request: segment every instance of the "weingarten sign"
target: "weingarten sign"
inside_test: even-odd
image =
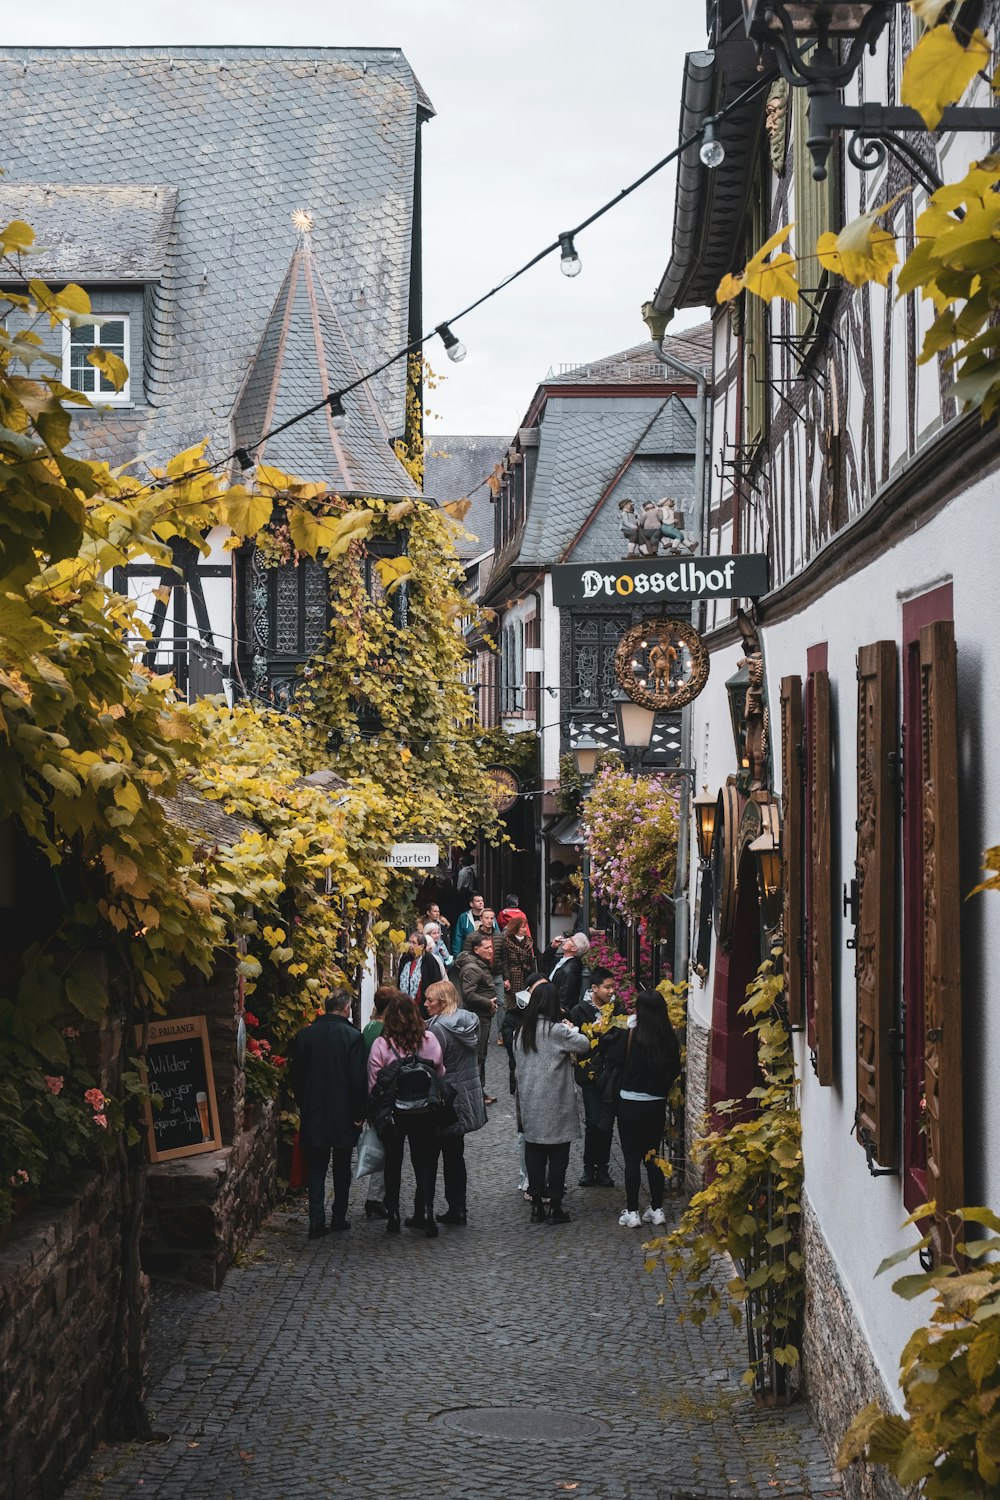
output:
[[[557,565],[552,568],[553,603],[562,607],[634,597],[649,602],[741,597],[756,598],[764,594],[768,586],[767,557],[761,553],[736,556],[640,559],[608,565],[579,564]]]

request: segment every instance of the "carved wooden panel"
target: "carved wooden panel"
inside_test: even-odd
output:
[[[832,951],[831,782],[832,751],[829,673],[823,669],[810,674],[811,698],[811,721],[808,740],[810,797],[809,809],[810,895],[807,923],[808,981],[811,996],[816,1074],[821,1084],[830,1085],[834,1080]]]
[[[856,978],[857,984],[857,1138],[883,1167],[895,1165],[897,1154],[897,1102],[895,1012],[896,995],[895,938],[897,799],[890,756],[898,749],[897,647],[893,641],[880,641],[861,648],[858,658],[857,790],[858,800],[856,874],[858,885]]]
[[[802,744],[803,733],[802,680],[797,676],[787,676],[781,679],[780,700],[781,713],[782,795],[783,828],[782,835],[783,928],[784,971],[789,1020],[792,1027],[801,1027],[803,1020],[803,845],[802,804],[803,787]]]
[[[963,1202],[963,1154],[962,1033],[960,974],[960,907],[958,817],[956,653],[952,621],[940,621],[924,626],[920,633],[923,842],[925,1065],[928,1197],[936,1202],[939,1214],[953,1210]]]

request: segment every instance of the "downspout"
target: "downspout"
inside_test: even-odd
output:
[[[674,954],[673,977],[675,982],[687,982],[690,952],[689,837],[693,769],[691,751],[691,710],[688,704],[682,711],[681,745],[686,765],[692,770],[682,778],[674,894]],[[704,370],[686,364],[663,348],[664,333],[660,329],[653,339],[653,352],[660,362],[694,382],[696,389],[695,489],[694,531],[699,543],[699,552],[704,556],[706,543],[707,419],[707,377]],[[699,624],[704,624],[699,613]]]

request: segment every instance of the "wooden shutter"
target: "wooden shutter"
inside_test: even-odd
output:
[[[781,679],[780,699],[782,735],[782,800],[783,824],[781,845],[782,849],[784,971],[789,1021],[793,1028],[801,1028],[803,1021],[803,929],[802,790],[803,786],[802,749],[803,726],[801,677],[787,676]]]
[[[921,722],[923,815],[924,986],[925,1028],[925,1086],[927,1133],[927,1191],[941,1215],[963,1204],[963,1156],[962,1031],[960,976],[960,907],[958,817],[956,653],[952,621],[940,621],[922,627],[920,634]]]
[[[898,748],[897,648],[893,641],[880,641],[860,648],[858,660],[857,794],[858,800],[856,872],[858,886],[856,971],[857,995],[857,1138],[882,1166],[893,1166],[897,1156],[896,1002],[895,939],[897,797],[890,757]]]
[[[834,1079],[833,1032],[831,810],[831,771],[832,753],[829,673],[823,669],[810,674],[811,719],[808,740],[810,796],[809,816],[810,896],[807,927],[808,981],[812,1004],[816,1074],[821,1085],[831,1085]]]

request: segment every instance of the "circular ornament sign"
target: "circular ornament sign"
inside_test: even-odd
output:
[[[629,630],[621,639],[615,656],[615,677],[618,684],[632,700],[650,709],[661,710],[678,709],[694,700],[703,690],[707,682],[710,664],[709,654],[696,630],[685,621],[677,619],[649,620]]]
[[[485,774],[490,786],[491,797],[499,814],[507,811],[517,799],[520,793],[520,787],[517,777],[507,768],[493,766],[486,768]]]

